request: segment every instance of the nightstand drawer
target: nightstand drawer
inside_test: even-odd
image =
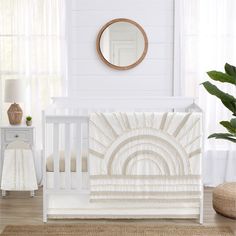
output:
[[[10,131],[12,130],[7,130],[5,133],[5,138],[6,142],[10,142],[19,140],[24,141],[29,141],[31,140],[31,136],[30,133],[32,133],[28,130],[14,130]]]

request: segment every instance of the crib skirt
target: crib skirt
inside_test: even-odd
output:
[[[33,155],[32,150],[28,149],[9,149],[5,150],[3,166],[2,175],[1,188],[2,190],[11,191],[13,190],[18,191],[28,191],[37,190],[38,188],[35,171]]]

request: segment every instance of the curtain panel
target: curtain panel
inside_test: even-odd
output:
[[[179,17],[176,22],[175,38],[178,40],[175,43],[175,49],[178,53],[175,56],[175,66],[178,66],[179,73],[176,77],[177,79],[176,83],[181,83],[181,95],[196,97],[196,101],[204,111],[205,121],[204,127],[205,135],[205,154],[203,162],[204,177],[204,181],[206,185],[214,186],[225,181],[236,181],[236,157],[235,155],[236,145],[222,140],[206,139],[212,133],[225,131],[219,123],[222,120],[230,120],[231,114],[218,99],[208,94],[204,88],[200,84],[204,81],[209,79],[206,72],[212,70],[216,70],[223,71],[226,62],[236,66],[236,29],[235,25],[236,19],[236,0],[177,0],[175,3],[175,15]],[[236,90],[235,86],[214,82],[220,88],[226,92],[236,95]]]
[[[66,74],[66,47],[65,18],[65,0],[0,0],[0,106],[1,110],[0,117],[1,123],[8,124],[8,120],[6,111],[11,104],[4,103],[4,84],[7,79],[22,79],[25,83],[25,97],[24,101],[21,105],[24,117],[22,123],[24,123],[25,116],[30,115],[33,119],[33,124],[36,128],[36,141],[37,149],[41,151],[41,117],[42,111],[50,102],[51,96],[59,96],[65,94]],[[41,165],[39,162],[37,168]],[[39,161],[40,157],[35,160]]]
[[[21,105],[25,116],[30,114],[33,118],[33,122],[36,126],[40,124],[41,116],[41,111],[49,104],[51,96],[58,96],[63,93],[62,89],[65,78],[66,64],[64,60],[66,55],[65,32],[65,5],[64,0],[0,0],[0,60],[1,104],[1,121],[8,123],[6,111],[10,104],[4,104],[4,86],[5,80],[14,78],[25,80],[25,97],[24,101]]]

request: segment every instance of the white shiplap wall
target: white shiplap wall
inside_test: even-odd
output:
[[[172,95],[173,65],[173,34],[174,0],[77,0],[68,0],[67,17],[68,43],[68,95],[86,98],[139,97],[168,96]],[[96,51],[96,37],[101,27],[107,22],[112,19],[122,17],[131,19],[142,25],[147,34],[149,41],[149,47],[147,55],[143,62],[135,68],[127,71],[117,71],[106,66],[98,57]]]

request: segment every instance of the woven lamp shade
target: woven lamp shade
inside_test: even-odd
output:
[[[13,103],[9,108],[7,112],[8,114],[9,121],[11,125],[17,125],[21,124],[22,119],[23,115],[23,112],[21,108],[17,103],[22,102],[23,102],[24,98],[24,89],[25,87],[23,81],[19,79],[10,79],[5,81],[5,102],[8,103]]]

